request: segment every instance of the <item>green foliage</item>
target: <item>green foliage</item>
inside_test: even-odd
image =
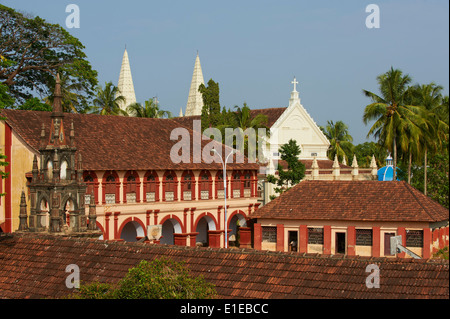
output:
[[[437,258],[446,259],[444,260],[449,260],[449,247],[447,246],[443,247],[445,248],[439,249],[435,254],[434,252],[433,257]]]
[[[220,105],[219,96],[220,91],[219,88],[219,84],[210,79],[207,83],[208,87],[203,84],[200,85],[198,90],[202,95],[203,102],[203,106],[201,115],[202,127],[202,132],[209,127],[217,127],[221,113],[221,109]]]
[[[450,189],[449,184],[449,151],[448,144],[446,144],[441,152],[435,154],[429,157],[427,162],[427,195],[445,207],[449,209],[449,193]],[[424,164],[423,162],[419,165],[413,165],[411,169],[411,185],[420,191],[424,193]],[[399,166],[403,172],[407,171],[408,162],[399,162]],[[403,173],[403,177],[399,172],[400,178],[407,179],[406,173]]]
[[[96,96],[93,101],[94,105],[91,112],[95,114],[108,115],[123,115],[127,117],[128,113],[120,108],[119,103],[125,101],[125,97],[119,94],[119,90],[111,81],[105,83],[105,87],[98,86],[96,89]]]
[[[358,164],[360,168],[369,168],[373,156],[375,156],[376,162],[378,168],[384,167],[386,164],[387,151],[385,148],[374,142],[367,142],[354,146],[353,151],[356,156]]]
[[[80,289],[76,293],[69,296],[69,298],[88,299],[201,299],[214,298],[216,293],[213,285],[206,282],[202,276],[196,277],[192,276],[189,270],[183,262],[177,262],[167,259],[156,259],[151,262],[143,260],[136,266],[130,269],[124,278],[119,281],[117,285],[96,282],[86,285],[81,285]]]
[[[68,33],[64,28],[57,24],[52,24],[39,17],[34,17],[28,14],[23,14],[0,4],[0,19],[1,23],[0,34],[0,55],[2,59],[0,71],[0,82],[9,87],[11,96],[15,98],[18,103],[22,103],[33,96],[33,92],[41,96],[48,96],[52,94],[51,87],[57,72],[62,76],[68,76],[68,86],[74,83],[78,83],[82,96],[82,100],[89,99],[92,95],[97,82],[97,72],[91,68],[86,55],[83,51],[84,47],[80,41]]]
[[[342,162],[344,157],[349,158],[353,151],[353,139],[348,130],[348,126],[342,121],[338,121],[335,123],[332,121],[327,121],[327,125],[325,128],[321,127],[320,128],[324,133],[330,142],[330,148],[328,154],[329,159],[334,160],[335,155],[339,156],[337,161]]]
[[[275,193],[281,194],[300,182],[304,178],[305,174],[305,168],[304,164],[299,161],[298,156],[300,155],[301,151],[295,140],[291,139],[287,143],[281,146],[279,150],[281,160],[286,161],[287,165],[287,169],[283,169],[283,166],[279,163],[277,168],[278,172],[278,178],[273,175],[267,175],[267,181],[278,186],[274,188]],[[271,196],[272,201],[276,196]]]
[[[160,110],[158,105],[155,103],[153,99],[148,99],[143,105],[139,103],[134,103],[128,106],[127,109],[128,112],[131,116],[147,118],[166,118],[164,117],[171,118],[173,114],[169,111]]]
[[[42,102],[36,97],[25,100],[25,103],[17,107],[16,109],[23,110],[46,111],[51,112],[52,110],[52,105],[47,104]]]
[[[9,89],[7,86],[0,83],[0,109],[7,108],[11,108],[13,105],[15,101],[15,99],[14,98],[10,96]]]

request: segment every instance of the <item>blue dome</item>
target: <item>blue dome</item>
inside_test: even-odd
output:
[[[393,179],[393,173],[394,171],[392,163],[392,157],[389,155],[386,160],[386,166],[379,169],[377,172],[378,177],[378,181],[392,181]],[[401,170],[397,167],[396,169],[397,173],[397,181],[399,181],[398,174]]]

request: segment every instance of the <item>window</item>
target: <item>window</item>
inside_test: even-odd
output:
[[[323,245],[323,228],[308,228],[308,244],[318,244]]]
[[[241,197],[241,185],[240,174],[238,173],[234,173],[233,176],[233,181],[232,185],[233,193],[233,198],[237,198]]]
[[[131,175],[127,177],[127,186],[126,201],[129,203],[135,203],[136,201],[136,180],[135,176]]]
[[[216,198],[220,199],[224,199],[224,188],[223,175],[223,171],[219,171],[216,176]]]
[[[192,177],[188,172],[183,178],[183,200],[192,200],[192,187],[193,189],[192,181]]]
[[[276,227],[268,226],[263,226],[262,229],[262,238],[263,242],[277,243],[277,229]]]
[[[372,229],[356,229],[356,245],[365,246],[372,246]]]
[[[209,176],[205,171],[200,177],[200,199],[209,199],[210,191],[210,185]]]
[[[153,202],[157,200],[156,198],[157,194],[157,185],[156,180],[154,175],[148,175],[146,179],[147,183],[146,184],[146,201],[149,202]]]
[[[106,178],[105,189],[105,200],[106,204],[112,204],[116,202],[116,198],[115,196],[116,190],[115,177],[111,174]]]
[[[91,175],[87,175],[84,179],[84,181],[87,185],[87,187],[85,197],[85,204],[89,205],[90,203],[91,195],[94,194],[94,179]]]
[[[168,201],[172,201],[177,200],[177,194],[176,196],[177,188],[177,182],[173,174],[174,173],[168,173],[165,177],[165,200]]]
[[[251,175],[248,173],[244,175],[244,197],[249,198],[247,197],[251,197]]]
[[[423,247],[423,230],[407,230],[406,233],[406,246],[409,247]]]

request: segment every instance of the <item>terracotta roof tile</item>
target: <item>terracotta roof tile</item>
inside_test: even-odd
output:
[[[24,235],[14,234],[12,235],[0,235],[0,298],[58,298],[73,292],[65,287],[65,278],[69,275],[64,271],[67,265],[73,263],[79,265],[83,282],[99,281],[103,282],[116,283],[133,267],[143,259],[151,261],[156,258],[167,257],[177,261],[184,261],[194,275],[203,275],[206,280],[214,284],[220,298],[416,298],[449,298],[449,261],[437,260],[416,261],[405,259],[377,258],[376,262],[380,269],[380,289],[368,289],[364,283],[368,275],[365,271],[367,265],[376,261],[370,258],[350,257],[326,257],[321,255],[301,254],[273,253],[250,250],[205,249],[132,243],[108,242],[86,239],[48,237],[30,234]],[[45,250],[45,255],[39,254]]]
[[[189,169],[222,169],[221,163],[193,163],[193,131],[188,129],[190,136],[190,163],[173,163],[170,157],[170,151],[177,141],[169,139],[173,129],[186,127],[171,119],[157,119],[101,115],[64,113],[66,136],[69,136],[70,124],[73,120],[75,133],[75,140],[77,151],[81,153],[83,162],[83,169],[90,170],[143,170],[178,169],[182,170]],[[6,121],[17,134],[21,136],[29,146],[38,151],[42,122],[46,128],[46,136],[48,136],[51,121],[49,112],[10,110],[2,110],[0,114],[6,117]],[[251,164],[230,163],[230,169],[258,169],[259,165]],[[202,140],[202,149],[212,140]]]
[[[260,208],[253,214],[253,218],[288,219],[329,220],[391,221],[437,222],[449,219],[449,210],[439,204],[404,182],[366,181],[302,181],[279,197]]]

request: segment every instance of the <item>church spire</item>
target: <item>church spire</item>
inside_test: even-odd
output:
[[[126,107],[131,104],[136,103],[136,99],[134,87],[132,78],[130,65],[128,55],[126,48],[125,48],[119,77],[118,86],[121,95],[125,97],[125,102],[119,102],[119,105],[122,110],[126,110]]]
[[[191,84],[187,104],[186,109],[185,116],[200,115],[203,107],[203,101],[201,93],[198,90],[200,85],[205,83],[204,82],[199,56],[197,52]]]

